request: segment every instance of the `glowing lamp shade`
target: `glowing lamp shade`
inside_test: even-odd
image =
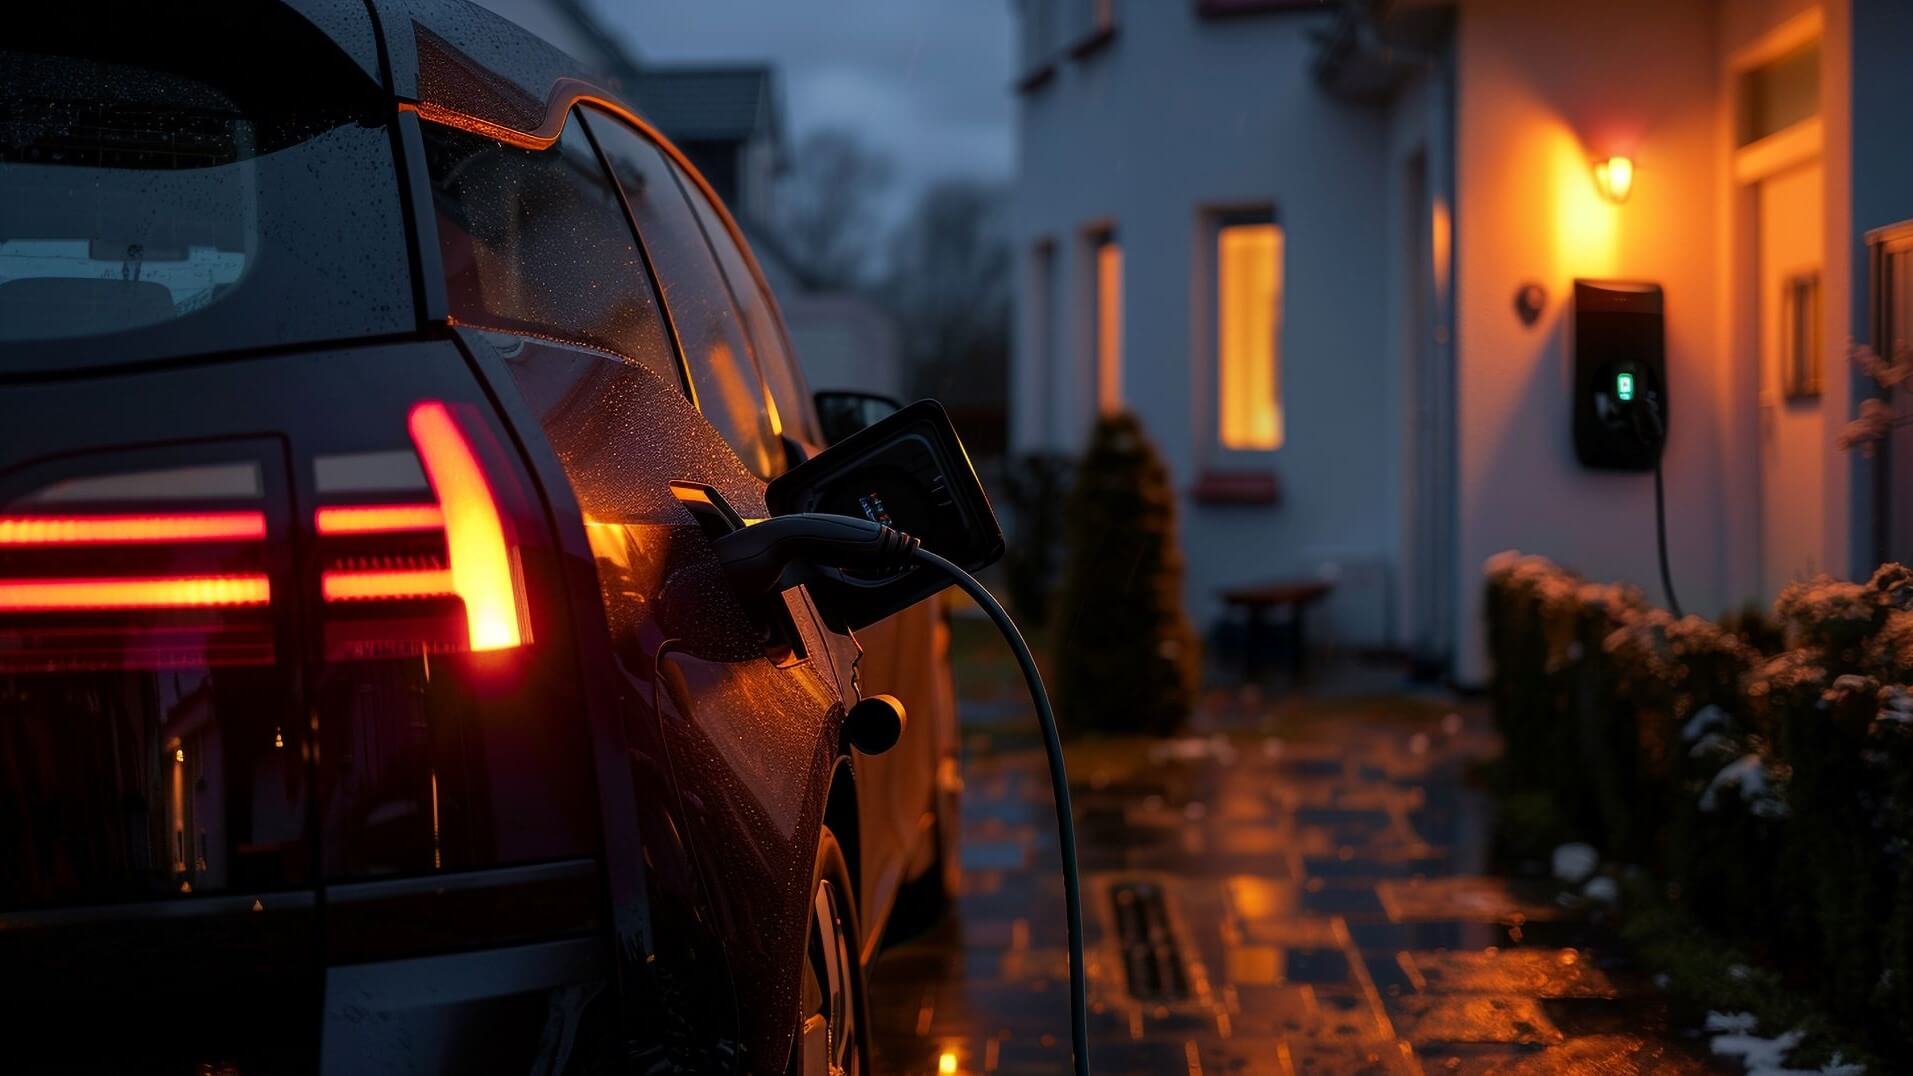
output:
[[[434,400],[416,404],[408,418],[409,431],[443,516],[452,592],[464,602],[471,651],[501,650],[522,645],[527,634],[523,614],[522,589],[513,552],[507,541],[505,524],[477,454],[445,404]],[[419,586],[421,580],[387,580],[402,585]]]
[[[1613,203],[1620,204],[1627,200],[1631,192],[1634,180],[1634,163],[1630,158],[1623,156],[1613,156],[1594,164],[1594,176],[1596,185],[1603,196]]]

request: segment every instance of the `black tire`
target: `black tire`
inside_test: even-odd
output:
[[[821,830],[811,888],[811,913],[806,945],[807,961],[798,993],[797,1028],[787,1069],[794,1076],[866,1076],[870,1073],[865,975],[860,956],[861,950],[855,891],[841,847],[830,829]]]

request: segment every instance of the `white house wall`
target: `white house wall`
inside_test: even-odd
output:
[[[1727,495],[1722,479],[1753,447],[1725,429],[1716,258],[1722,223],[1716,207],[1725,190],[1717,128],[1715,6],[1702,0],[1617,0],[1597,5],[1471,0],[1461,6],[1457,61],[1458,330],[1461,485],[1461,680],[1482,680],[1479,565],[1508,547],[1549,556],[1594,578],[1633,581],[1659,600],[1652,476],[1589,471],[1576,463],[1571,443],[1566,300],[1576,277],[1650,280],[1665,287],[1670,429],[1665,458],[1670,556],[1677,588],[1687,610],[1713,614],[1744,597],[1724,572],[1728,550],[1755,526],[1750,504]],[[1619,207],[1602,200],[1592,185],[1590,161],[1614,153],[1632,155],[1639,166],[1632,197]],[[1512,307],[1517,287],[1532,279],[1547,290],[1547,307],[1533,327],[1522,326]]]
[[[1020,98],[1019,171],[1014,213],[1019,317],[1012,395],[1014,447],[1080,452],[1094,411],[1084,228],[1110,224],[1119,234],[1124,256],[1124,400],[1140,415],[1186,494],[1204,467],[1273,469],[1283,497],[1279,507],[1209,506],[1181,501],[1189,605],[1200,622],[1218,614],[1217,588],[1281,576],[1314,575],[1326,561],[1342,562],[1352,573],[1331,612],[1342,642],[1380,642],[1400,564],[1401,500],[1396,364],[1387,317],[1386,118],[1382,110],[1329,100],[1312,79],[1313,32],[1327,25],[1328,15],[1306,14],[1225,20],[1199,20],[1191,3],[1120,3],[1122,24],[1113,43],[1081,60],[1058,57],[1056,77]],[[1202,209],[1270,203],[1286,233],[1281,389],[1287,440],[1274,454],[1229,456],[1215,448],[1210,251],[1200,224]],[[1054,397],[1046,400],[1032,304],[1031,251],[1040,238],[1055,243]]]

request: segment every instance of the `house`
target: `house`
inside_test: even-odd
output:
[[[1483,681],[1479,577],[1484,559],[1509,547],[1547,555],[1597,578],[1633,581],[1660,600],[1653,474],[1588,469],[1577,461],[1572,432],[1571,300],[1577,279],[1652,282],[1664,295],[1668,414],[1664,465],[1671,574],[1687,611],[1718,614],[1816,571],[1865,576],[1882,558],[1913,553],[1913,451],[1904,440],[1871,459],[1835,445],[1868,385],[1848,362],[1849,341],[1899,343],[1913,310],[1906,286],[1881,288],[1881,273],[1900,273],[1913,242],[1890,227],[1913,216],[1912,6],[1901,0],[1350,0],[1019,0],[1018,165],[1012,224],[1019,301],[1012,371],[1012,451],[1079,451],[1099,410],[1134,410],[1162,449],[1180,491],[1188,603],[1200,622],[1218,618],[1220,587],[1278,577],[1335,575],[1330,617],[1338,642],[1400,649],[1468,684]]]
[[[764,63],[661,64],[641,61],[587,0],[481,0],[483,5],[533,31],[602,73],[608,85],[619,91],[693,162],[736,217],[778,300],[793,349],[814,389],[852,389],[900,397],[907,381],[895,327],[885,310],[861,294],[816,286],[783,252],[770,225],[776,218],[776,184],[788,154],[775,69]]]

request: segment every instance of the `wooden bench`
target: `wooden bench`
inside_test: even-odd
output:
[[[1244,674],[1250,683],[1257,679],[1260,669],[1257,646],[1271,611],[1287,610],[1286,627],[1292,649],[1291,670],[1297,682],[1302,682],[1306,673],[1306,613],[1308,608],[1325,600],[1334,590],[1333,583],[1317,579],[1298,579],[1273,581],[1224,589],[1220,594],[1229,611],[1241,610],[1245,617],[1245,632],[1243,640]]]

